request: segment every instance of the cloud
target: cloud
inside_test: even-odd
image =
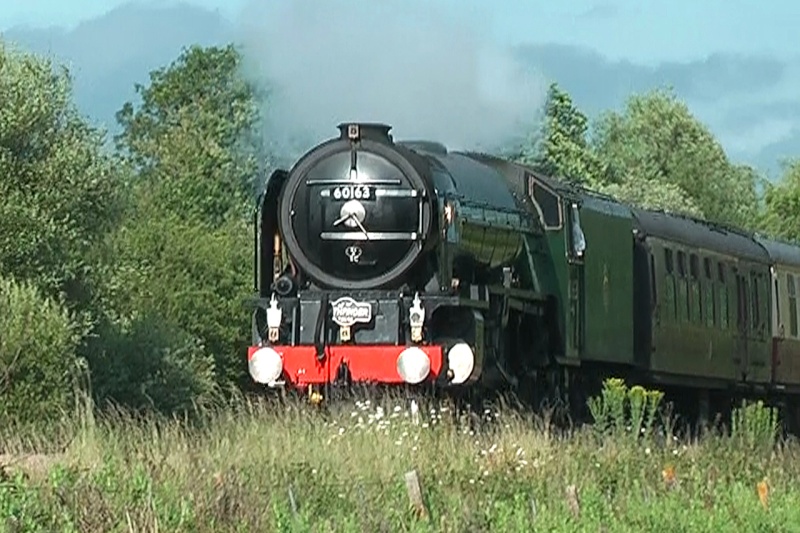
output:
[[[432,138],[455,148],[495,147],[529,127],[544,103],[546,84],[517,57],[484,37],[485,29],[456,9],[448,11],[418,0],[358,0],[349,2],[300,0],[267,0],[248,4],[241,21],[241,39],[252,74],[278,88],[270,103],[272,130],[286,136],[304,136],[315,142],[336,135],[335,125],[344,121],[375,121],[391,124],[396,138]]]
[[[112,9],[102,16],[84,21],[68,31],[61,28],[34,29],[28,28],[12,28],[3,34],[2,38],[13,42],[31,51],[55,58],[59,62],[64,62],[70,69],[74,79],[74,95],[78,107],[93,120],[112,130],[116,129],[115,114],[126,100],[135,100],[135,83],[148,84],[150,71],[166,66],[176,59],[182,48],[197,44],[205,45],[226,43],[234,36],[226,21],[213,12],[178,2],[157,7],[152,3],[143,4],[131,3]]]
[[[590,20],[605,20],[613,18],[619,14],[619,7],[609,3],[598,3],[589,8],[578,16],[580,18]]]
[[[671,86],[680,99],[685,101],[694,115],[711,129],[734,160],[755,165],[766,172],[777,173],[778,159],[792,153],[800,154],[800,98],[795,89],[800,80],[800,60],[784,61],[773,57],[727,53],[713,54],[704,59],[686,62],[664,62],[651,67],[624,61],[611,61],[594,50],[561,44],[523,45],[518,51],[526,62],[537,68],[550,79],[557,80],[561,86],[571,94],[576,104],[591,117],[610,109],[620,109],[630,95],[661,87]]]
[[[126,100],[135,99],[134,83],[148,83],[148,73],[175,60],[183,46],[243,42],[251,75],[278,81],[278,93],[268,106],[273,129],[285,137],[306,137],[299,148],[337,134],[336,123],[349,120],[378,120],[390,123],[397,138],[424,137],[442,141],[453,147],[500,144],[537,118],[547,83],[554,80],[570,93],[578,106],[591,117],[611,108],[620,108],[629,95],[670,84],[696,115],[707,124],[735,160],[755,165],[765,171],[777,172],[779,158],[800,154],[800,60],[719,52],[702,60],[645,65],[608,59],[596,50],[554,43],[523,46],[511,53],[487,39],[484,13],[452,11],[415,0],[368,0],[313,2],[306,0],[265,0],[251,3],[233,25],[218,13],[185,3],[125,5],[68,30],[58,28],[9,30],[2,35],[36,52],[52,55],[72,66],[77,106],[94,120],[115,128],[114,114]]]

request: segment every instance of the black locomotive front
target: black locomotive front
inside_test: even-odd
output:
[[[426,179],[424,162],[415,153],[391,142],[388,126],[377,124],[344,124],[339,126],[341,137],[324,143],[307,153],[292,169],[284,186],[279,207],[279,226],[287,251],[300,271],[319,288],[349,290],[357,290],[398,287],[417,263],[434,228],[435,194],[430,179]]]
[[[303,156],[289,172],[276,171],[265,192],[256,242],[259,308],[254,315],[253,343],[249,350],[250,374],[256,382],[272,386],[283,382],[294,388],[327,385],[338,381],[416,384],[442,377],[449,344],[432,342],[423,335],[424,323],[438,306],[456,299],[450,295],[439,296],[435,301],[423,289],[436,272],[435,248],[439,238],[439,201],[428,159],[405,146],[395,143],[389,134],[390,127],[382,124],[341,124],[339,137],[318,145]],[[460,369],[450,373],[450,379],[466,379],[472,371],[471,349],[459,344],[449,365],[462,361]]]

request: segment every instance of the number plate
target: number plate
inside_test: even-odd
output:
[[[332,189],[331,197],[336,200],[373,200],[375,197],[375,191],[373,187],[362,185],[346,185],[342,186],[338,186]]]

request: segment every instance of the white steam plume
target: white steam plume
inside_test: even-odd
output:
[[[395,139],[423,138],[442,142],[452,149],[495,149],[526,133],[540,112],[547,91],[543,80],[525,68],[506,50],[490,41],[488,22],[470,24],[455,5],[449,13],[420,0],[252,0],[242,13],[243,42],[248,74],[267,82],[273,92],[267,108],[271,143],[285,146],[293,140],[302,139],[304,150],[312,143],[337,135],[336,124],[348,121],[383,122],[392,126]]]

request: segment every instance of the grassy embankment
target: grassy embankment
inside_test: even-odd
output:
[[[405,408],[365,403],[327,415],[285,406],[281,412],[248,402],[209,416],[201,428],[174,421],[138,420],[122,415],[96,420],[86,415],[26,438],[2,428],[3,461],[15,460],[0,477],[0,531],[503,531],[737,531],[800,531],[800,446],[795,443],[770,443],[773,424],[769,410],[755,406],[748,409],[730,438],[711,434],[695,442],[682,442],[667,431],[650,431],[652,396],[611,384],[598,408],[608,424],[604,432],[586,427],[558,437],[541,421],[524,420],[507,412],[493,412],[493,429],[476,433],[440,412],[422,411],[417,424]],[[405,473],[417,471],[425,507],[421,514],[410,502]],[[620,417],[623,399],[633,408]],[[61,443],[67,443],[60,454],[52,450]],[[24,455],[35,449],[42,455]]]

